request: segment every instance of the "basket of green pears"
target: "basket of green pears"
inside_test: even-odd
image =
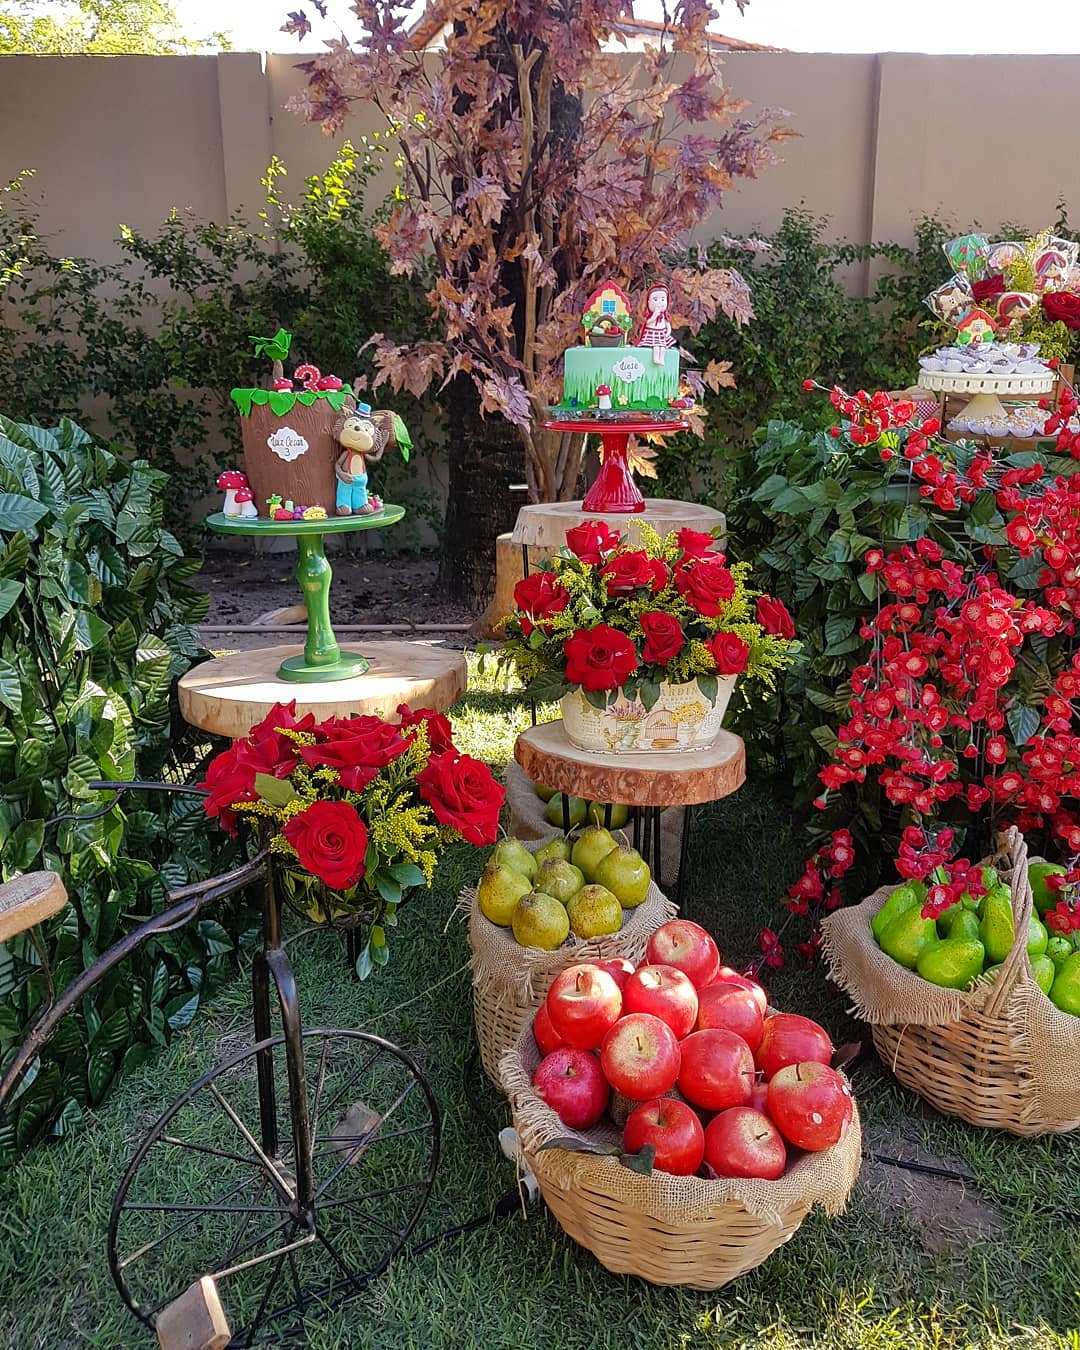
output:
[[[1080,1127],[1080,950],[1074,937],[1053,932],[1042,919],[1060,900],[1049,877],[1064,870],[1029,855],[1022,835],[1012,827],[1002,837],[998,854],[983,865],[981,895],[966,894],[939,915],[926,914],[926,886],[911,881],[881,888],[857,906],[838,910],[824,921],[824,950],[833,980],[853,998],[856,1013],[869,1023],[879,1056],[902,1083],[944,1113],[977,1125],[1029,1136]]]

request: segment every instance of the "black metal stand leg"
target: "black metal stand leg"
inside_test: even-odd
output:
[[[689,860],[689,842],[694,812],[692,806],[688,805],[683,808],[682,830],[677,881],[676,886],[676,903],[681,912],[684,906],[685,886],[685,881]]]
[[[345,933],[346,963],[352,975],[353,979],[358,981],[356,970],[356,964],[360,953],[359,934],[357,928],[348,928]]]
[[[604,827],[610,831],[611,826],[613,807],[613,803],[606,803],[604,810]]]
[[[657,884],[662,887],[662,874],[661,831],[661,812],[659,808],[649,808],[652,815],[653,841],[653,851],[654,859],[652,865]]]
[[[634,849],[641,853],[641,816],[642,808],[636,806],[632,808],[632,840]]]
[[[309,1228],[313,1227],[314,1178],[306,1074],[299,1003],[294,974],[285,951],[279,948],[269,951],[266,960],[275,983],[279,997],[288,1071],[290,1105],[296,1174],[297,1218]]]
[[[562,820],[564,835],[568,835],[571,829],[571,820],[570,797],[565,792],[561,794]]]
[[[262,1147],[267,1156],[275,1159],[279,1153],[272,1048],[266,1047],[258,1052],[256,1063]],[[258,951],[254,957],[252,971],[254,1030],[256,1044],[267,1040],[272,1036],[269,996],[269,972],[266,951]]]

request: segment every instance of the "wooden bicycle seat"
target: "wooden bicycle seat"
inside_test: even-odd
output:
[[[68,896],[61,878],[53,872],[42,871],[25,874],[0,885],[0,942],[4,942],[55,914],[67,904]]]

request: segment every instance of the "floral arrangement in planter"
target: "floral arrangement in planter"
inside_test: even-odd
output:
[[[386,930],[397,924],[397,909],[408,890],[431,885],[441,850],[460,840],[478,846],[494,844],[505,793],[485,764],[456,750],[447,718],[431,710],[399,707],[397,723],[369,715],[316,722],[313,713],[297,720],[294,703],[276,705],[259,725],[212,760],[204,779],[206,813],[235,835],[239,818],[263,833],[281,864],[279,872],[284,898],[308,920],[367,930],[356,966],[360,978],[387,962]]]
[[[716,739],[727,704],[740,674],[771,686],[775,673],[793,660],[795,628],[784,604],[748,588],[749,563],[729,565],[712,535],[685,529],[663,538],[648,526],[640,526],[640,543],[634,546],[602,522],[588,521],[568,531],[563,551],[515,587],[516,613],[507,620],[501,659],[513,666],[534,700],[560,700],[568,737],[582,748],[620,752],[662,751],[704,748]]]

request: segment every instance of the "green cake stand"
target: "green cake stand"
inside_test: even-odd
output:
[[[327,534],[343,534],[387,527],[400,521],[405,513],[404,507],[387,504],[374,513],[305,521],[298,520],[242,519],[214,512],[206,520],[207,526],[217,534],[253,537],[296,537],[299,557],[296,573],[307,615],[307,634],[303,654],[286,658],[279,668],[278,675],[283,680],[295,683],[316,683],[343,680],[366,674],[370,663],[360,654],[341,650],[332,628],[329,611],[329,598],[332,570],[325,554],[324,539]]]

